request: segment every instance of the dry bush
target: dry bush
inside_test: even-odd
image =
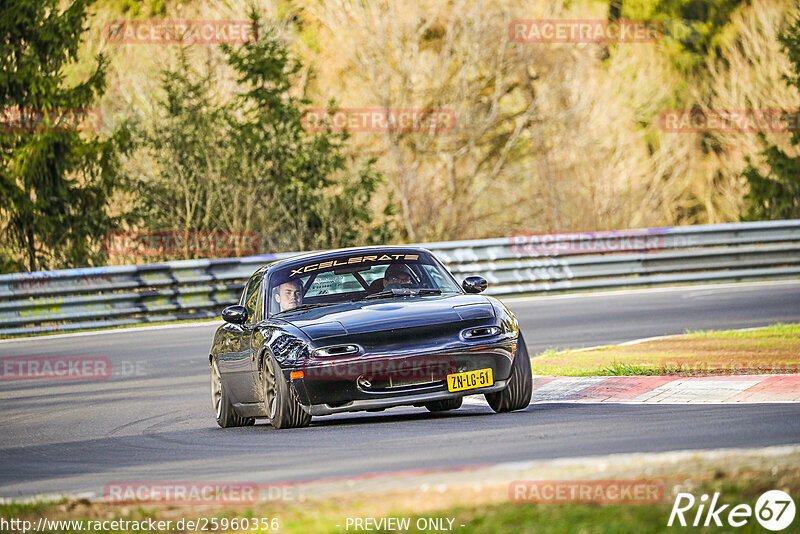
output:
[[[389,1],[364,3],[344,0],[326,3],[324,8],[308,6],[325,27],[315,97],[321,102],[334,95],[344,107],[448,107],[457,110],[458,130],[428,134],[359,134],[357,138],[363,149],[378,155],[400,209],[410,241],[495,236],[518,230],[575,230],[667,224],[675,218],[669,198],[676,186],[674,175],[683,176],[692,143],[679,137],[663,139],[655,147],[650,139],[658,134],[648,125],[669,102],[677,81],[667,58],[656,44],[620,44],[603,60],[605,45],[514,43],[508,39],[508,25],[513,19],[558,18],[605,18],[604,4],[574,5],[509,2],[453,2],[445,9],[437,2],[418,3]]]
[[[706,71],[681,76],[670,61],[676,50],[672,41],[615,45],[510,43],[507,37],[508,21],[519,18],[605,18],[605,4],[583,3],[456,2],[449,4],[389,1],[364,3],[345,1],[330,2],[314,13],[327,31],[317,92],[320,102],[333,95],[346,107],[450,106],[457,110],[460,125],[469,130],[431,136],[386,134],[357,136],[362,148],[380,157],[411,240],[447,239],[494,236],[517,230],[574,230],[724,222],[738,220],[743,192],[741,174],[745,156],[757,154],[763,147],[754,133],[704,134],[663,132],[659,125],[659,113],[677,106],[725,109],[797,109],[797,95],[780,79],[790,65],[779,49],[777,34],[798,11],[796,3],[783,0],[762,0],[740,6],[727,29],[728,39],[720,57],[709,57]],[[787,145],[788,134],[769,134],[766,139]],[[498,130],[511,139],[513,144],[498,142]]]
[[[498,234],[504,221],[512,220],[520,213],[521,192],[514,182],[520,178],[519,161],[527,156],[531,124],[537,120],[533,87],[525,65],[526,47],[508,41],[508,25],[513,16],[505,3],[459,1],[446,5],[435,2],[351,2],[347,0],[308,6],[323,26],[321,52],[315,63],[319,70],[313,93],[320,105],[335,97],[343,108],[448,109],[455,114],[455,129],[445,131],[409,132],[376,132],[356,134],[355,141],[361,150],[376,155],[399,209],[408,240],[425,241],[481,233]]]

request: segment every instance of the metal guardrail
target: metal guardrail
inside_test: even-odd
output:
[[[458,279],[478,273],[490,282],[487,294],[503,296],[611,288],[706,282],[790,278],[800,278],[800,220],[776,221],[549,235],[516,235],[506,238],[422,244],[440,258]],[[0,335],[73,330],[171,320],[216,317],[222,308],[237,301],[245,280],[261,265],[296,254],[286,253],[235,258],[177,261],[135,266],[118,266],[0,275]]]

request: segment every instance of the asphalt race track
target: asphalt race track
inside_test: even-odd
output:
[[[469,403],[455,413],[434,415],[422,409],[395,409],[380,413],[340,415],[314,419],[311,428],[277,431],[264,422],[253,427],[223,430],[213,420],[209,388],[208,351],[216,323],[200,325],[0,342],[0,356],[82,356],[110,358],[113,373],[110,379],[93,381],[0,381],[0,498],[67,492],[102,494],[104,484],[128,481],[179,481],[278,482],[421,468],[433,469],[489,463],[617,453],[800,444],[800,404],[650,406],[646,405],[534,404],[524,411],[495,416],[488,407]],[[791,281],[617,292],[507,300],[521,321],[531,354],[546,348],[590,346],[695,329],[756,327],[777,322],[800,322],[800,281]]]

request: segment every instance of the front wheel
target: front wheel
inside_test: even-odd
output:
[[[242,426],[253,426],[256,419],[239,416],[235,411],[230,400],[229,396],[222,383],[216,360],[211,365],[211,391],[212,401],[218,425],[223,428]]]
[[[262,361],[262,380],[264,387],[264,398],[271,425],[277,429],[295,428],[309,426],[311,419],[311,415],[307,413],[297,401],[278,364],[270,356],[265,356]]]
[[[508,386],[503,390],[498,392],[485,394],[486,399],[492,409],[497,413],[507,412],[522,409],[528,406],[532,396],[533,382],[530,359],[521,331],[517,343],[517,348],[512,367]]]

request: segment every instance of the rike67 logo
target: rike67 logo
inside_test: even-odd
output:
[[[705,493],[698,500],[691,493],[678,493],[668,520],[667,526],[677,525],[699,527],[717,526],[721,527],[727,525],[734,527],[742,527],[754,517],[763,528],[773,531],[782,531],[792,524],[796,514],[795,504],[789,494],[780,490],[771,490],[762,494],[758,499],[754,508],[746,504],[731,505],[719,503],[720,493],[714,493],[711,498]]]

